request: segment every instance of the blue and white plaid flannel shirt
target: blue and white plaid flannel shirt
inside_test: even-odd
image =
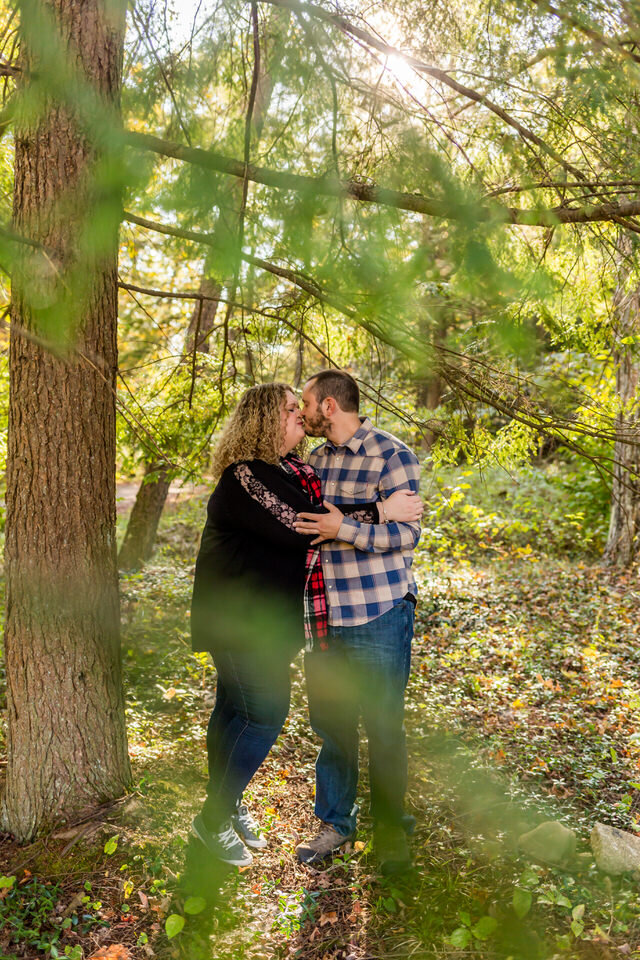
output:
[[[335,540],[322,545],[322,563],[329,606],[329,619],[332,626],[353,626],[369,622],[387,612],[408,593],[418,595],[412,568],[413,553],[420,536],[420,523],[366,524],[345,516]],[[323,497],[333,504],[367,502],[384,499],[396,490],[408,488],[418,493],[420,468],[418,459],[406,445],[390,434],[374,427],[368,418],[363,418],[359,429],[347,442],[339,446],[327,441],[312,451],[308,461],[321,478]]]

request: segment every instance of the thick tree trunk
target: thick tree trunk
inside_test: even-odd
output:
[[[137,570],[151,557],[157,533],[159,522],[169,489],[170,481],[167,468],[162,463],[154,462],[146,465],[145,474],[137,494],[129,519],[125,536],[119,555],[119,567],[123,570],[131,569]]]
[[[636,337],[640,331],[640,286],[627,290],[626,283],[630,270],[632,249],[630,239],[625,236],[619,245],[621,256],[621,281],[614,298],[617,343],[613,353],[616,366],[616,393],[623,407],[616,426],[619,436],[614,445],[614,472],[609,530],[604,555],[605,561],[613,565],[630,566],[640,555],[640,363],[637,356],[637,345],[622,343],[624,339]]]
[[[51,282],[57,297],[81,255],[85,294],[68,305],[77,315],[68,333],[71,349],[66,357],[57,356],[38,345],[42,329],[42,299],[33,293],[40,279],[27,261],[14,277],[10,355],[10,412],[7,478],[6,562],[7,585],[6,654],[8,717],[8,761],[3,814],[4,826],[19,839],[29,838],[46,826],[122,793],[130,781],[120,664],[118,591],[115,543],[115,377],[117,358],[117,230],[101,238],[100,252],[87,257],[79,238],[84,225],[91,222],[90,164],[99,158],[66,108],[49,101],[36,125],[16,129],[14,220],[16,230],[42,244],[56,269]],[[104,0],[49,0],[43,5],[57,23],[70,59],[110,104],[118,103],[125,13]],[[23,38],[23,76],[33,68],[27,36]]]
[[[611,564],[625,567],[631,565],[640,554],[640,417],[638,413],[638,389],[640,377],[640,365],[626,355],[620,359],[616,373],[616,383],[620,397],[636,402],[636,416],[631,416],[631,405],[627,409],[627,413],[618,420],[619,431],[628,439],[631,432],[635,432],[635,446],[617,439],[614,446],[615,459],[610,520],[607,543],[605,548],[604,559]]]
[[[221,274],[216,261],[216,251],[232,248],[236,245],[242,193],[242,182],[238,181],[230,186],[231,194],[229,208],[218,215],[212,233],[216,245],[208,248],[198,291],[211,299],[199,302],[192,311],[184,343],[184,357],[187,362],[195,353],[211,355],[213,336],[220,298],[223,288],[230,278]],[[159,522],[169,489],[165,471],[156,463],[148,463],[131,513],[119,558],[120,569],[138,569],[152,554]],[[275,80],[274,70],[278,67],[284,48],[291,12],[275,8],[265,27],[261,41],[261,69],[258,80],[251,132],[255,141],[259,141],[271,101]],[[252,360],[248,349],[245,353],[245,368],[248,374],[252,372]],[[146,478],[155,471],[157,475],[157,482],[146,482]],[[237,331],[229,330],[230,341],[237,341]],[[196,363],[196,373],[200,369]]]

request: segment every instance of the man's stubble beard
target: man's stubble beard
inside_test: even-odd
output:
[[[304,426],[306,436],[317,437],[326,436],[330,425],[330,420],[321,413],[318,413],[311,418],[305,417]]]

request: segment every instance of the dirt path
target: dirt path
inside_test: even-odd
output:
[[[185,483],[181,481],[175,481],[170,486],[166,504],[169,508],[195,497],[205,494],[211,487],[205,484],[199,484]],[[118,514],[126,514],[133,506],[139,487],[139,482],[124,481],[116,483],[116,508]]]

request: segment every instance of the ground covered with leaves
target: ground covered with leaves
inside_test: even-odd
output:
[[[411,772],[408,805],[418,823],[412,840],[416,867],[404,878],[383,879],[378,875],[366,811],[366,775],[361,785],[363,815],[357,840],[324,871],[299,866],[293,853],[296,842],[313,829],[313,764],[317,746],[307,724],[301,664],[295,663],[293,708],[283,734],[250,789],[249,804],[268,832],[269,846],[246,871],[219,871],[188,832],[205,791],[205,727],[214,699],[215,675],[208,658],[190,654],[187,608],[203,503],[194,499],[166,517],[156,558],[142,573],[123,578],[124,657],[128,697],[129,736],[136,785],[130,796],[23,848],[5,838],[0,851],[0,957],[138,960],[148,957],[229,960],[298,957],[308,960],[372,960],[379,957],[510,958],[514,959],[640,957],[640,906],[637,877],[608,878],[584,855],[567,871],[525,859],[518,851],[517,837],[543,820],[559,820],[577,831],[580,851],[587,854],[589,830],[597,820],[640,832],[640,685],[637,575],[613,576],[597,564],[545,557],[528,547],[512,546],[456,560],[424,550],[417,557],[421,592],[407,711]]]

